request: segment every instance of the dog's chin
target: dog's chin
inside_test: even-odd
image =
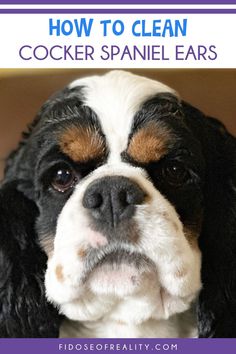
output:
[[[118,250],[109,254],[105,254],[103,258],[99,260],[92,270],[88,271],[85,278],[85,282],[90,290],[95,294],[100,295],[111,295],[121,297],[136,294],[143,286],[144,279],[151,281],[155,278],[157,282],[157,276],[154,265],[152,263],[148,258],[138,253],[132,253],[122,250]]]
[[[111,320],[124,321],[128,323],[140,323],[152,316],[152,313],[157,311],[157,308],[161,306],[160,301],[156,300],[160,297],[160,286],[157,273],[156,268],[150,259],[141,253],[125,250],[121,248],[108,252],[109,246],[103,249],[93,250],[89,257],[85,261],[84,274],[80,289],[72,301],[68,301],[61,304],[60,311],[70,319],[77,321],[96,321],[103,318],[110,318]],[[141,316],[137,317],[135,312],[130,315],[130,310],[134,307],[141,307]]]

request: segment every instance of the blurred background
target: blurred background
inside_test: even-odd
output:
[[[65,70],[28,70],[0,70],[0,105],[1,109],[0,118],[0,180],[2,176],[5,160],[11,150],[16,147],[20,139],[22,131],[26,130],[26,126],[30,123],[45,100],[49,98],[55,91],[59,90],[76,78],[93,74],[101,74],[106,72],[106,70],[91,69]],[[203,69],[199,70],[195,69],[162,69],[152,70],[154,69],[132,70],[129,71],[155,79],[159,80],[175,89],[179,93],[182,98],[206,113],[221,120],[232,134],[236,135],[236,69],[232,70],[226,69],[213,70]]]

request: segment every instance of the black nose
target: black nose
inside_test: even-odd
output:
[[[97,180],[89,185],[86,190],[82,202],[84,207],[90,210],[91,216],[100,223],[115,227],[123,220],[130,218],[134,215],[135,205],[141,204],[144,201],[145,195],[144,191],[133,181],[123,176],[108,176]]]

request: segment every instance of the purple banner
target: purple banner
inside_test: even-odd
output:
[[[11,8],[1,9],[0,7],[0,14],[112,14],[171,14],[236,14],[236,9],[229,9],[225,8],[219,9],[205,9],[201,8],[195,9],[175,9],[171,8],[163,9],[165,8],[159,9],[135,9],[137,8],[129,9],[118,9],[114,8],[106,9],[100,9],[96,8],[96,9],[91,8],[75,9],[72,8],[68,9],[62,9],[52,8],[54,9],[46,8],[48,9],[43,8],[39,9],[35,8],[27,9],[29,8],[19,9],[9,9]]]
[[[167,353],[190,354],[235,354],[236,350],[236,339],[0,339],[0,353],[3,354],[37,354],[48,353],[52,354],[67,353],[108,353],[106,354],[115,353],[153,353]]]
[[[220,4],[224,5],[231,4],[236,4],[236,0],[225,0],[227,1],[219,0],[182,0],[166,0],[168,1],[160,0],[149,0],[145,1],[141,0],[87,0],[89,1],[83,0],[67,0],[69,1],[63,0],[0,0],[0,4],[8,4],[6,5],[13,4],[66,4],[64,5],[73,4],[86,4],[84,5],[93,4],[142,4],[146,5],[151,4],[176,4],[174,5],[181,4]]]
[[[162,9],[158,10],[136,9],[12,9],[0,9],[0,14],[108,14],[112,13],[113,14],[236,14],[236,9],[195,9],[197,10],[191,9]]]

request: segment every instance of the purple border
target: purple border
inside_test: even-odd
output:
[[[67,0],[8,0],[0,0],[0,5],[28,5],[58,5],[62,4],[67,5],[80,5],[99,5],[112,5],[116,4],[125,5],[129,4],[138,5],[138,4],[149,5],[159,4],[166,5],[189,5],[193,4],[198,5],[211,5],[218,4],[225,5],[236,4],[236,0],[226,0],[226,3],[222,0],[166,0],[147,0],[147,2],[140,0]],[[166,14],[164,13],[191,14],[227,14],[236,13],[236,9],[111,9],[47,9],[11,9],[0,9],[0,14],[31,14],[35,13],[42,14],[70,14],[75,13],[79,14],[82,13],[89,14],[96,13],[100,14],[105,13],[121,13],[119,14],[127,13],[131,14],[132,13],[136,14],[143,13],[149,14],[150,13],[155,13]]]
[[[77,339],[74,338],[70,339],[4,339],[0,340],[0,352],[3,354],[16,354],[20,353],[29,354],[40,354],[44,353],[57,354],[94,353],[92,354],[100,353],[104,354],[125,353],[155,354],[160,353],[195,354],[203,353],[206,354],[235,354],[236,339],[157,339],[145,339],[141,338],[135,339],[86,339],[82,338]],[[90,350],[59,350],[59,344],[63,345],[67,344],[83,346],[86,344],[91,345]],[[177,345],[177,350],[156,350],[157,345],[161,347],[164,345]],[[130,350],[117,350],[117,345],[124,346],[122,345],[127,345]],[[98,349],[97,345],[107,346],[105,350]],[[112,345],[116,345],[115,350],[109,350]],[[150,345],[146,351],[143,344]],[[137,345],[136,350],[134,350],[135,345]],[[141,344],[143,349],[139,349]]]
[[[83,0],[41,0],[0,0],[0,4],[7,4],[5,5],[14,4],[62,4],[66,5],[71,4],[86,4],[84,5],[93,4],[112,4],[141,4],[145,5],[150,4],[164,4],[162,5],[171,4],[205,4],[203,5],[210,4],[220,4],[224,5],[229,4],[236,4],[236,0],[226,0],[225,2],[222,0],[180,0],[146,0],[148,1],[140,0],[87,0],[89,1]]]
[[[236,13],[236,9],[153,9],[95,9],[0,9],[0,14],[71,14],[75,13],[76,14],[108,14],[112,13],[117,14],[173,14],[175,13],[178,14],[232,14]]]
[[[225,353],[230,354],[235,354],[236,343],[236,339],[147,339],[128,339],[124,340],[98,339],[53,339],[0,339],[0,352],[6,354],[14,354],[18,353],[31,354],[40,354],[48,352],[51,354],[65,353],[67,352],[58,350],[59,343],[66,344],[73,343],[87,344],[108,343],[113,344],[117,343],[124,344],[133,345],[141,343],[146,343],[150,344],[150,350],[146,351],[146,354],[156,352],[152,350],[154,343],[167,344],[178,343],[178,354],[190,354],[208,353],[221,354]],[[58,14],[63,13],[152,13],[194,13],[199,14],[236,13],[236,10],[231,10],[223,9],[219,10],[215,9],[208,10],[200,9],[196,10],[186,9],[168,9],[152,10],[144,9],[140,10],[136,9],[122,9],[118,10],[114,9],[95,9],[97,10],[85,9],[81,10],[75,9],[65,9],[61,10],[57,9],[43,9],[9,10],[0,10],[0,13],[30,14],[35,13],[43,14],[52,13]],[[92,0],[88,1],[70,0],[67,2],[64,0],[44,0],[4,1],[0,0],[0,4],[86,4],[111,4],[111,0],[104,0],[100,1]],[[149,0],[144,4],[220,4],[224,5],[229,4],[236,4],[236,0],[226,0],[228,2],[208,0],[206,3],[204,0],[196,1],[178,0],[166,1]],[[115,0],[113,4],[142,4],[145,2],[137,1]],[[117,351],[111,351],[107,350],[106,352],[85,350],[88,353],[116,353]],[[73,350],[66,353],[77,353],[79,352]],[[124,353],[124,351],[119,351],[119,353]]]
[[[0,339],[0,352],[6,354],[14,354],[18,353],[31,354],[40,354],[48,352],[51,354],[66,353],[65,351],[59,351],[58,348],[59,343],[66,344],[70,343],[74,344],[79,343],[81,344],[114,343],[133,345],[141,343],[148,343],[152,348],[145,353],[150,353],[156,352],[152,350],[154,343],[167,344],[178,343],[178,354],[190,354],[208,353],[221,354],[225,353],[230,354],[235,354],[236,343],[236,339],[146,339],[128,339],[124,340],[98,339],[59,339],[55,340],[51,339]],[[0,13],[30,14],[35,13],[43,14],[52,13],[58,14],[63,13],[140,13],[178,13],[215,14],[219,13],[223,14],[236,13],[236,10],[218,9],[199,9],[195,10],[187,9],[168,9],[152,10],[144,9],[140,10],[136,9],[118,9],[95,9],[97,10],[85,9],[81,10],[75,9],[65,9],[61,10],[57,9],[41,9],[9,10],[0,10]],[[229,4],[236,4],[236,0],[228,0],[225,2],[222,0],[198,0],[193,1],[187,0],[173,0],[167,1],[149,0],[146,2],[138,0],[112,0],[91,0],[87,1],[83,0],[34,0],[17,0],[9,1],[0,0],[0,4],[12,5],[21,4],[66,4],[64,5],[73,4],[127,4],[203,4],[220,4],[224,5]],[[85,350],[88,353],[116,353],[117,351],[111,351],[107,350],[106,352]],[[68,353],[79,353],[73,350]],[[124,353],[124,351],[119,351],[119,353]]]

